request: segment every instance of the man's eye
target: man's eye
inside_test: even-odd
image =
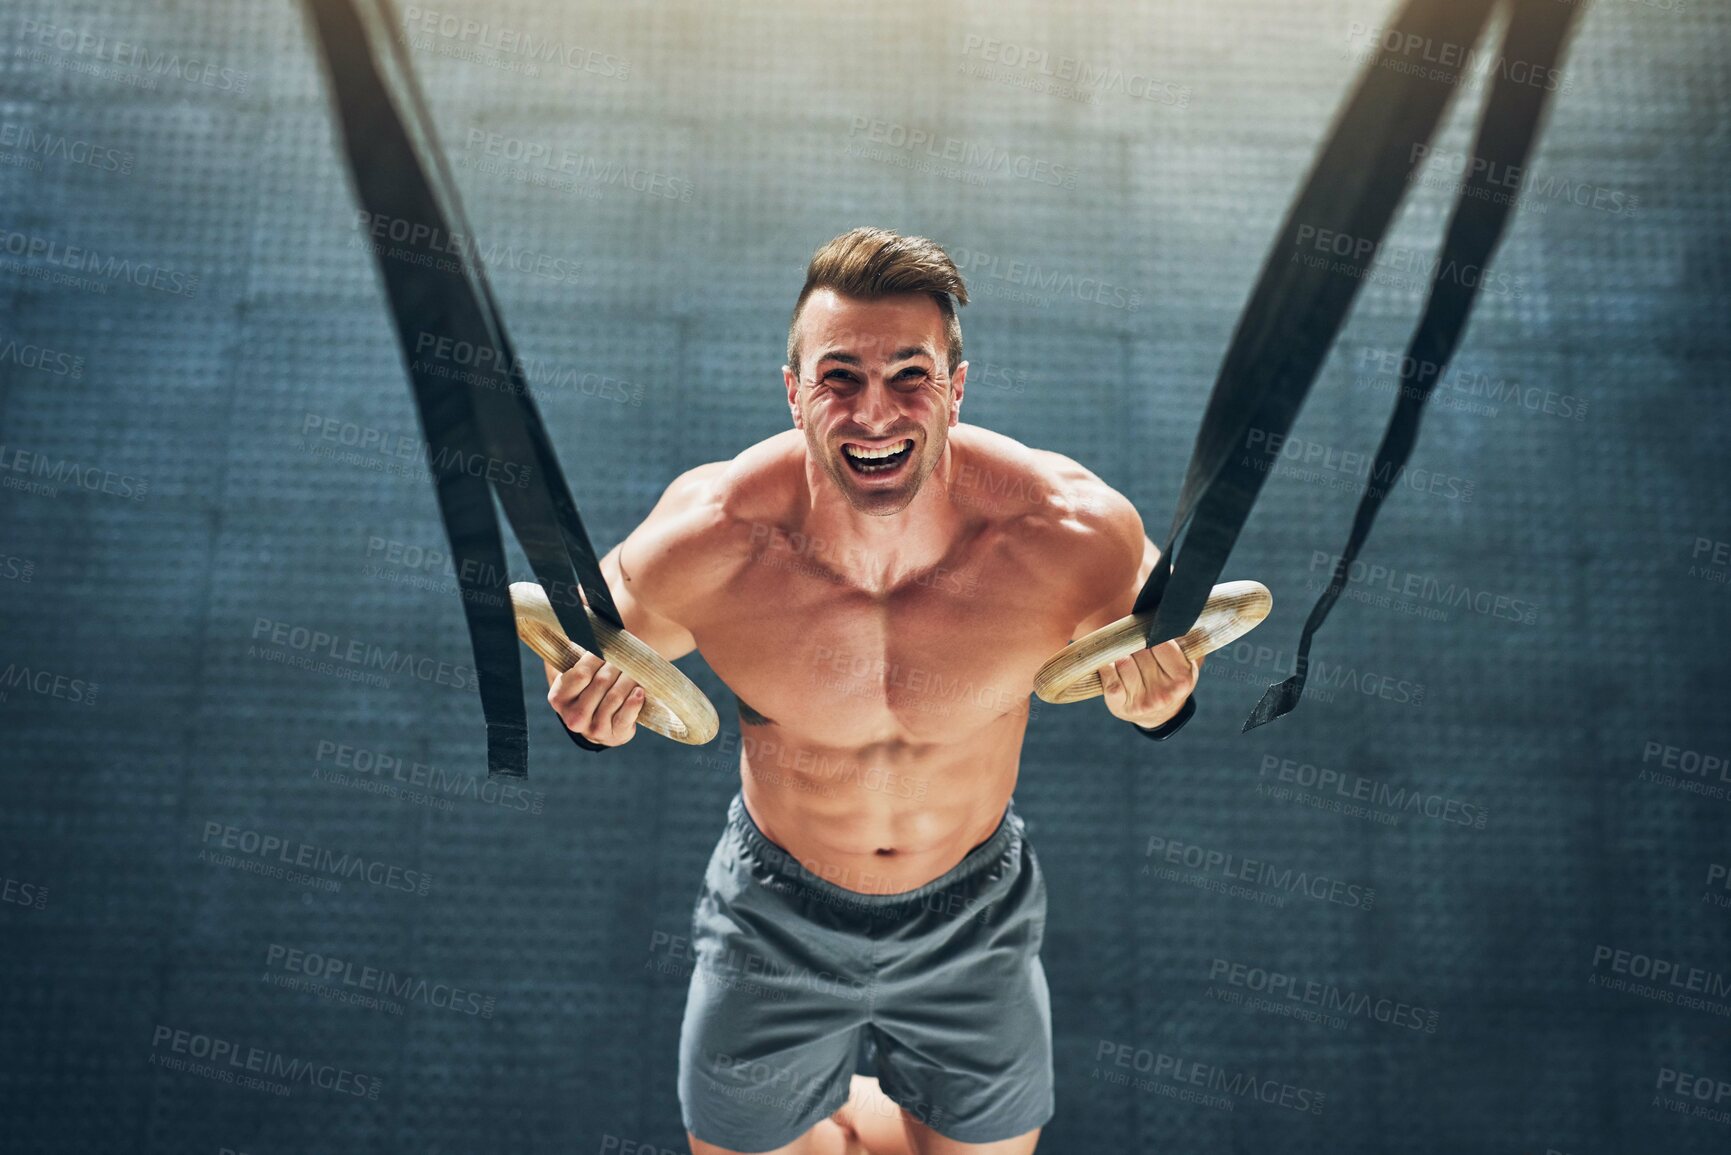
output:
[[[841,370],[832,370],[824,375],[824,380],[828,381],[832,380],[844,382],[851,382],[855,379],[852,373]]]

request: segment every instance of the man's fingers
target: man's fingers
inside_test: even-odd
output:
[[[586,719],[593,718],[606,695],[613,688],[621,674],[617,668],[603,663],[588,684],[581,690],[572,706],[579,717]]]
[[[1202,657],[1193,659],[1184,653],[1175,638],[1171,643],[1175,657],[1179,664],[1176,670],[1176,676],[1182,681],[1193,687],[1201,671]]]
[[[1146,650],[1117,660],[1114,664],[1114,670],[1122,682],[1128,703],[1134,703],[1145,690],[1147,683],[1146,671],[1143,662]]]
[[[1154,669],[1162,680],[1175,678],[1184,667],[1181,654],[1174,654],[1175,640],[1169,640],[1156,646],[1143,651],[1151,661]]]
[[[600,659],[587,654],[574,665],[557,676],[551,684],[550,700],[556,708],[573,703],[577,697],[589,684],[602,665]]]
[[[1158,649],[1143,648],[1130,657],[1141,677],[1143,687],[1152,694],[1157,694],[1163,691],[1169,677],[1158,655]]]
[[[1191,659],[1183,651],[1176,638],[1153,648],[1155,659],[1169,683],[1185,687],[1187,692],[1194,689],[1198,682],[1204,658]]]
[[[616,745],[631,739],[647,694],[636,681],[595,654],[585,652],[573,666],[562,672],[550,663],[544,663],[549,683],[548,701],[567,729],[590,739]]]
[[[570,689],[570,693],[574,694],[586,684],[587,678],[600,665],[600,661],[590,661],[585,665],[587,654],[576,665],[564,670],[550,662],[543,662],[549,686],[556,686],[562,677],[567,679],[566,684]],[[568,677],[574,671],[580,671],[575,678]]]
[[[1102,684],[1103,691],[1109,702],[1114,701],[1123,693],[1124,689],[1122,681],[1114,665],[1109,664],[1100,668],[1097,672]]]
[[[1148,651],[1163,676],[1174,681],[1187,681],[1190,675],[1192,665],[1176,639],[1171,639]]]
[[[599,657],[585,653],[575,665],[558,675],[550,685],[548,701],[568,729],[580,731],[587,727],[593,717],[595,707],[617,674],[615,668],[606,666]],[[608,677],[602,678],[603,671],[609,672]]]
[[[613,714],[613,738],[617,744],[629,740],[637,729],[637,715],[642,712],[647,696],[643,686],[632,686],[623,703]]]
[[[638,688],[637,682],[620,672],[618,677],[601,700],[596,710],[596,725],[615,731],[628,724],[622,714],[622,709],[627,704],[628,696]]]
[[[1172,699],[1176,687],[1187,690],[1194,686],[1200,672],[1202,659],[1191,660],[1183,652],[1176,638],[1154,647],[1146,647],[1098,669],[1101,686],[1109,705],[1116,710],[1144,712]]]

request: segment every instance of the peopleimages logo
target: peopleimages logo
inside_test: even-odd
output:
[[[1386,490],[1399,485],[1424,493],[1465,502],[1471,501],[1476,487],[1472,480],[1438,473],[1422,468],[1377,461],[1374,453],[1343,450],[1325,443],[1253,427],[1246,432],[1245,449],[1256,451],[1257,457],[1248,452],[1240,460],[1261,471],[1267,471],[1272,462],[1276,473],[1297,468],[1294,475],[1305,478],[1305,471],[1317,476],[1321,470],[1350,479],[1357,490],[1369,486]]]
[[[1401,350],[1366,347],[1359,357],[1359,368],[1374,370],[1357,378],[1354,384],[1360,388],[1380,388],[1419,400],[1428,391],[1433,405],[1494,417],[1504,404],[1534,414],[1541,414],[1579,421],[1584,420],[1590,403],[1579,396],[1537,386],[1527,386],[1481,372],[1472,372],[1456,364],[1445,368],[1436,361],[1414,358]]]
[[[18,154],[39,162],[41,158],[55,159],[63,163],[88,167],[103,171],[129,175],[135,166],[132,154],[85,140],[66,137],[60,134],[39,132],[25,125],[0,120],[0,148],[20,150]]]
[[[1565,200],[1578,206],[1619,215],[1634,213],[1639,207],[1638,197],[1605,186],[1548,175],[1541,177],[1522,166],[1512,166],[1470,153],[1434,149],[1429,143],[1420,142],[1413,144],[1409,158],[1415,167],[1435,156],[1444,165],[1464,168],[1464,176],[1442,184],[1447,188],[1458,188],[1465,184],[1478,199],[1492,199],[1494,203],[1518,203],[1521,198]],[[1480,191],[1489,188],[1488,195]]]
[[[461,271],[461,258],[493,270],[507,267],[561,283],[576,283],[580,278],[581,267],[577,261],[531,249],[520,249],[497,241],[484,244],[462,233],[448,233],[425,222],[357,211],[357,226],[372,251],[393,259],[434,267],[449,272]],[[448,254],[449,260],[435,257],[439,253]]]
[[[284,866],[319,872],[334,878],[359,879],[382,888],[404,891],[423,896],[430,890],[431,878],[429,874],[348,852],[339,852],[302,842],[214,821],[204,823],[203,842],[206,847],[233,851],[274,869]],[[200,849],[200,860],[228,866],[223,857],[209,849]]]
[[[1330,690],[1343,689],[1397,704],[1421,706],[1427,693],[1425,685],[1376,671],[1361,671],[1350,666],[1338,665],[1310,655],[1306,660],[1307,682],[1306,694],[1328,702]],[[1296,653],[1261,645],[1243,639],[1216,653],[1225,654],[1225,659],[1250,669],[1210,668],[1210,675],[1248,683],[1260,682],[1268,673],[1281,678],[1297,673],[1298,660]]]
[[[1592,987],[1723,1018],[1731,1018],[1731,975],[1687,964],[1679,960],[1599,944],[1595,948],[1588,983]]]
[[[56,497],[64,486],[141,502],[149,492],[150,484],[148,479],[118,473],[102,467],[87,465],[68,459],[57,459],[31,450],[0,444],[0,486],[48,497]]]
[[[1094,1058],[1096,1065],[1090,1078],[1118,1085],[1133,1085],[1142,1090],[1155,1090],[1154,1079],[1234,1097],[1204,1105],[1229,1107],[1237,1100],[1252,1100],[1302,1113],[1321,1115],[1327,1095],[1323,1092],[1256,1076],[1248,1071],[1234,1071],[1224,1067],[1126,1043],[1103,1039],[1098,1042]],[[1151,1079],[1135,1079],[1129,1071],[1151,1076]]]
[[[1046,269],[1033,262],[1016,259],[1004,259],[997,255],[956,246],[950,252],[955,265],[970,278],[999,282],[1023,290],[1052,297],[1068,297],[1082,303],[1097,304],[1127,311],[1135,311],[1142,302],[1141,294],[1096,277],[1075,275],[1068,272]]]
[[[1659,1068],[1655,1085],[1655,1098],[1652,1105],[1680,1114],[1686,1114],[1724,1124],[1731,1123],[1731,1080],[1694,1073],[1666,1066]]]
[[[1396,814],[1417,814],[1442,822],[1480,830],[1485,828],[1488,814],[1483,807],[1439,794],[1423,792],[1361,775],[1266,753],[1261,762],[1257,792],[1264,793],[1266,779],[1299,787],[1304,791],[1314,791],[1330,804],[1318,808],[1340,810],[1343,803],[1360,803]]]
[[[1350,28],[1348,54],[1363,60],[1375,58],[1380,66],[1394,71],[1425,76],[1434,80],[1454,80],[1457,84],[1467,75],[1484,76],[1494,74],[1502,80],[1551,92],[1571,92],[1571,82],[1560,69],[1519,59],[1512,59],[1500,53],[1482,51],[1474,44],[1463,44],[1396,28],[1353,22]]]
[[[38,371],[51,376],[65,377],[74,380],[82,380],[84,368],[84,358],[34,343],[23,343],[10,339],[0,340],[0,365],[13,365]]]
[[[403,1013],[398,999],[456,1013],[489,1019],[494,1015],[497,999],[447,983],[434,982],[308,950],[272,943],[267,948],[266,965],[272,972],[263,977],[274,986],[307,990],[324,998],[363,1005],[375,1004],[394,1013]]]
[[[435,446],[419,438],[305,411],[300,430],[302,441],[316,456],[364,465],[374,458],[387,469],[394,459],[405,463],[419,459],[437,478],[455,470],[502,485],[524,488],[532,482],[532,466],[493,458],[479,452],[467,453],[454,446]]]
[[[1672,990],[1723,998],[1731,995],[1731,974],[1713,971],[1669,959],[1597,944],[1593,956],[1593,969],[1661,985]]]
[[[316,780],[357,787],[414,800],[448,802],[457,798],[535,814],[543,812],[545,793],[494,779],[449,771],[441,767],[370,748],[323,739],[317,744],[313,776]]]
[[[95,705],[99,687],[97,683],[59,673],[14,662],[8,663],[0,673],[0,701],[5,701],[12,690],[20,690],[80,705]]]
[[[1270,1002],[1268,1008],[1286,1014],[1286,1006],[1315,1011],[1322,1015],[1356,1018],[1428,1034],[1436,1034],[1439,1012],[1401,1000],[1376,996],[1311,980],[1302,980],[1294,975],[1216,957],[1209,963],[1208,978],[1210,982],[1262,997]]]
[[[629,78],[630,62],[609,54],[553,38],[539,36],[532,32],[443,12],[411,3],[405,7],[402,18],[405,34],[430,38],[436,36],[460,46],[490,51],[507,60],[515,58],[528,65],[555,64],[568,69],[620,80]],[[538,74],[538,69],[527,74]]]
[[[8,877],[0,878],[0,902],[22,906],[37,910],[45,909],[49,889],[40,885]]]
[[[449,662],[290,623],[261,616],[256,618],[251,637],[256,642],[262,641],[279,649],[273,651],[254,645],[248,646],[248,656],[281,662],[291,655],[302,659],[287,663],[327,671],[317,663],[321,659],[344,664],[333,669],[347,670],[349,676],[357,680],[370,671],[407,675],[431,683],[465,690],[475,685],[478,677],[472,666]]]
[[[194,297],[198,290],[200,277],[148,262],[106,255],[82,246],[66,245],[55,239],[0,227],[0,254],[42,264],[47,267],[94,275],[111,281],[124,282],[178,296]]]
[[[262,1080],[276,1080],[284,1095],[295,1082],[338,1093],[377,1101],[383,1084],[381,1079],[331,1064],[309,1061],[264,1048],[247,1045],[158,1023],[153,1033],[151,1064],[203,1075],[222,1082],[260,1086]],[[204,1065],[190,1064],[187,1060],[198,1060]]]
[[[1392,608],[1417,603],[1432,603],[1426,610],[1467,608],[1473,612],[1498,619],[1528,625],[1536,623],[1539,606],[1534,602],[1452,581],[1444,582],[1431,576],[1393,569],[1382,564],[1356,559],[1345,569],[1346,582],[1366,588],[1360,591],[1348,591],[1347,596]],[[1307,589],[1325,589],[1340,575],[1345,556],[1317,550],[1312,553]],[[1423,616],[1437,616],[1427,612]]]
[[[556,150],[546,143],[472,127],[467,134],[466,150],[499,161],[523,166],[524,183],[543,183],[532,177],[567,178],[572,182],[623,187],[651,198],[687,202],[694,198],[695,186],[689,179],[645,168],[633,167],[597,156],[561,148]]]
[[[863,138],[864,144],[886,147],[922,157],[928,161],[952,164],[976,173],[1013,177],[1065,189],[1075,189],[1078,183],[1078,170],[1070,166],[968,139],[944,135],[929,129],[857,115],[851,122],[850,137]]]
[[[1153,835],[1147,839],[1145,855],[1150,861],[1143,865],[1141,873],[1194,884],[1193,880],[1154,863],[1162,862],[1199,872],[1205,889],[1245,890],[1230,883],[1244,882],[1272,893],[1267,896],[1283,900],[1284,896],[1297,895],[1367,911],[1374,907],[1375,889],[1305,871],[1278,867],[1272,863]]]
[[[81,64],[88,66],[108,65],[128,69],[148,78],[172,77],[186,83],[238,95],[245,95],[250,85],[250,73],[192,56],[184,58],[176,51],[156,51],[148,46],[108,37],[71,27],[25,19],[21,25],[20,38],[31,51],[27,56],[40,60],[47,51],[54,51],[82,58]],[[70,71],[86,71],[83,67],[75,68],[65,61],[60,63]],[[104,70],[97,67],[88,70],[99,73]]]
[[[1190,105],[1191,88],[1144,74],[1111,66],[1100,66],[1078,57],[1054,54],[1045,48],[1033,48],[977,34],[966,35],[962,54],[1009,73],[1024,73],[1028,81],[1017,85],[1077,98],[1091,103],[1104,93],[1117,93],[1132,99],[1185,109]],[[965,65],[962,73],[1002,80],[999,74],[984,70],[970,71]]]
[[[518,393],[517,376],[540,390],[573,390],[605,400],[641,405],[646,390],[645,385],[604,374],[554,365],[550,362],[422,330],[415,337],[416,368],[425,368],[434,375],[499,392]]]
[[[1486,295],[1518,300],[1526,297],[1525,279],[1505,273],[1491,273],[1482,265],[1463,263],[1396,244],[1303,224],[1294,236],[1292,263],[1395,287],[1407,287],[1433,281],[1451,282],[1467,289],[1482,289]]]

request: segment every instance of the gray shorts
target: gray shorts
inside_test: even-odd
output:
[[[1043,875],[1011,801],[996,831],[945,875],[916,890],[888,895],[860,894],[812,874],[759,831],[736,793],[695,908],[691,943],[695,961],[681,1031],[678,1088],[685,1128],[701,1140],[738,1152],[763,1152],[789,1143],[845,1103],[860,1055],[873,1061],[884,1092],[917,1120],[955,1141],[980,1143],[1012,1138],[1047,1123],[1054,1109],[1049,996],[1040,959],[1047,896]]]

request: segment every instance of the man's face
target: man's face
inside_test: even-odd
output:
[[[866,301],[819,289],[808,298],[797,323],[800,377],[783,368],[795,425],[805,432],[809,453],[855,509],[871,515],[890,515],[906,507],[941,461],[949,427],[957,422],[967,365],[959,365],[953,377],[948,373],[944,316],[929,294],[913,293]],[[898,455],[873,461],[871,455],[900,448]]]

